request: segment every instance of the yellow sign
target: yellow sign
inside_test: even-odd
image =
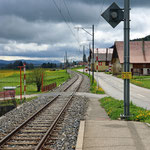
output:
[[[122,79],[132,79],[132,73],[130,72],[122,72]]]

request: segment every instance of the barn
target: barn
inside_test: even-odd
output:
[[[150,41],[130,41],[130,73],[131,71],[133,75],[150,75]],[[116,41],[114,45],[114,48],[112,56],[112,73],[115,75],[121,74],[123,71],[124,64],[123,66],[124,60],[124,42],[122,41]]]

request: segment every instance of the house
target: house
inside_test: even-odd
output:
[[[109,64],[111,63],[112,56],[112,53],[113,49],[111,48],[98,48],[94,49],[94,70],[97,71],[97,70],[100,71],[105,71],[107,70],[108,72],[109,68]],[[91,50],[90,58],[91,58],[90,60],[89,58],[91,65],[93,61],[92,58],[93,52]],[[92,64],[91,67],[92,69]]]
[[[130,73],[131,71],[133,75],[149,75],[150,73],[150,41],[130,41]],[[116,41],[114,45],[114,49],[112,57],[112,72],[114,75],[121,74],[122,71],[123,73],[123,69],[124,65],[123,66],[124,60],[124,42],[120,41]]]

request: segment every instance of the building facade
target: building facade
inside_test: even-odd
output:
[[[130,41],[130,73],[131,71],[133,75],[150,75],[150,41]],[[114,45],[114,48],[112,56],[112,73],[115,75],[121,74],[123,72],[124,64],[123,66],[124,60],[124,42],[120,41],[116,41]]]

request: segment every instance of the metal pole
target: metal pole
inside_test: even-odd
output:
[[[22,67],[20,65],[20,100],[22,104],[22,82],[21,77],[22,79],[21,75],[21,71]]]
[[[84,52],[85,46],[83,46],[83,74],[84,72]]]
[[[96,57],[97,61],[96,59],[97,63],[97,69],[96,67],[97,71],[97,89],[98,87],[98,47],[97,49],[97,59]]]
[[[94,25],[92,25],[92,47],[93,51],[92,60],[92,85],[94,82]]]
[[[91,58],[89,57],[89,77],[90,75],[91,63],[90,64]],[[89,42],[89,55],[90,57],[91,51],[90,53],[91,50],[91,46]]]
[[[24,62],[24,101],[26,98],[26,64]]]
[[[130,49],[128,48],[130,48],[129,44],[130,45],[129,41],[130,37],[130,0],[124,0],[124,72],[130,72],[130,58],[129,60]],[[130,113],[129,107],[130,105],[130,80],[128,79],[124,79],[124,114],[125,118],[128,117],[129,117]]]
[[[42,93],[44,91],[43,86],[43,72],[42,75]]]
[[[67,67],[68,63],[67,58],[67,50],[66,53],[66,74],[67,72]]]

